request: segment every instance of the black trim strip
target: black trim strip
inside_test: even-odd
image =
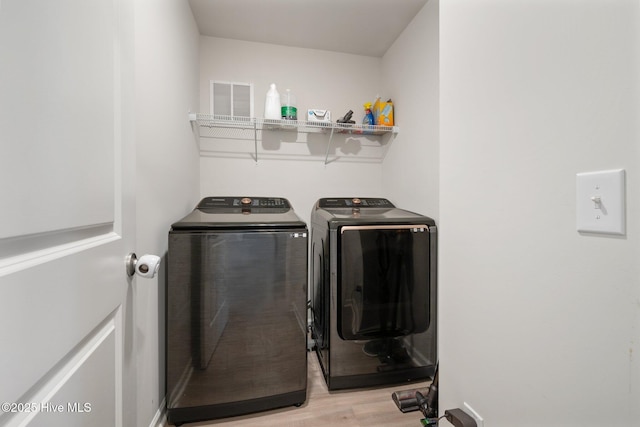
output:
[[[299,406],[305,402],[306,398],[306,390],[303,390],[284,394],[266,397],[226,403],[202,406],[181,408],[167,408],[167,417],[168,423],[178,426],[184,423],[188,423],[242,415],[273,409],[289,406]]]

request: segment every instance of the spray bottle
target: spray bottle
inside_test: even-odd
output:
[[[373,115],[371,109],[372,103],[368,102],[363,105],[365,106],[364,107],[365,111],[362,123],[363,125],[363,129],[365,129],[364,133],[370,133],[365,130],[370,126],[374,126],[374,120]]]

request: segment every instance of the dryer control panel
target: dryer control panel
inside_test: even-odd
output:
[[[359,198],[323,198],[318,201],[318,207],[326,209],[330,208],[392,208],[396,207],[388,200],[383,198]]]

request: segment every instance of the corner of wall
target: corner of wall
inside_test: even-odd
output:
[[[396,125],[400,127],[400,132],[390,147],[383,166],[382,182],[385,193],[400,205],[432,217],[437,220],[439,216],[439,65],[439,0],[429,0],[383,57],[383,79],[386,92],[381,95],[394,101]]]

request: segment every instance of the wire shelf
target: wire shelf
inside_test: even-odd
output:
[[[327,164],[329,152],[334,134],[350,134],[360,136],[366,136],[370,135],[379,136],[390,134],[394,137],[399,131],[398,126],[387,126],[337,123],[314,121],[286,120],[279,120],[250,117],[238,117],[197,113],[198,114],[189,114],[189,120],[197,125],[201,137],[217,138],[226,137],[233,139],[253,139],[255,147],[255,158],[257,162],[257,142],[262,131],[285,131],[309,133],[325,133],[330,135],[324,164]]]

